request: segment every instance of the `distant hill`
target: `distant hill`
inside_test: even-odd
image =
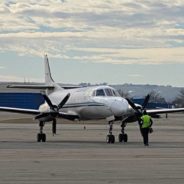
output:
[[[125,84],[121,85],[110,85],[113,87],[118,90],[120,89],[124,91],[122,92],[129,93],[130,95],[130,97],[136,97],[140,98],[145,96],[152,91],[154,91],[158,93],[163,97],[164,97],[167,102],[171,102],[180,94],[180,90],[183,88],[177,87],[168,86],[150,85],[142,85],[128,84]]]

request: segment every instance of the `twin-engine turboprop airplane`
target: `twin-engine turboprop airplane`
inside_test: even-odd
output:
[[[56,134],[56,119],[60,118],[72,120],[93,120],[106,119],[109,124],[109,132],[107,136],[107,143],[115,143],[115,138],[112,132],[113,130],[113,122],[118,120],[122,122],[121,125],[121,132],[118,138],[120,142],[127,142],[128,138],[127,134],[124,132],[127,123],[132,122],[138,121],[149,100],[149,94],[146,98],[142,106],[135,104],[129,99],[122,98],[119,94],[114,88],[107,86],[100,86],[86,87],[67,89],[64,88],[55,83],[51,76],[50,68],[47,56],[46,54],[44,59],[45,69],[45,85],[12,85],[7,87],[17,88],[45,89],[43,96],[46,102],[40,106],[36,111],[35,109],[9,108],[11,107],[0,107],[0,111],[5,111],[19,113],[31,114],[35,115],[35,119],[39,121],[40,131],[37,135],[37,141],[40,142],[40,141],[45,142],[46,140],[46,134],[42,132],[45,122],[52,122],[52,128],[53,134]],[[165,113],[177,112],[184,111],[184,108],[177,108],[175,109],[161,109],[147,110],[147,113],[151,115]]]

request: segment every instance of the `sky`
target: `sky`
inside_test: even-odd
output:
[[[77,84],[83,82],[96,84],[105,82],[109,84],[122,84],[126,83],[168,85],[184,87],[184,0],[98,0],[0,0],[0,81],[17,81],[44,82],[43,58],[45,53],[48,55],[53,77],[56,82],[64,83]]]

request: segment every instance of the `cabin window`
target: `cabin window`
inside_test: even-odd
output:
[[[100,90],[96,90],[96,96],[105,96],[104,90],[102,89],[98,89]]]

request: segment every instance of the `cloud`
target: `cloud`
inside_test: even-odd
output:
[[[5,67],[4,66],[0,66],[0,69],[5,69]]]
[[[118,46],[109,40],[109,46],[103,43],[95,46],[99,46],[94,48],[95,44],[92,39],[87,41],[83,41],[79,40],[83,37],[80,33],[75,38],[71,38],[77,43],[71,45],[68,41],[70,42],[70,36],[68,38],[67,34],[59,33],[52,36],[52,34],[48,33],[39,37],[41,33],[37,33],[27,38],[25,34],[20,34],[20,37],[14,37],[2,38],[0,41],[0,49],[7,51],[15,51],[21,55],[27,55],[25,54],[36,55],[42,57],[45,52],[51,57],[60,58],[65,61],[76,61],[102,63],[125,64],[153,64],[176,63],[182,63],[184,60],[184,52],[183,54],[184,47],[172,47],[160,48],[155,43],[155,48],[139,48],[138,45],[139,41],[133,48],[118,48]],[[85,48],[85,43],[89,43],[87,44],[91,47]],[[101,39],[101,37],[96,36],[96,38]],[[115,40],[119,40],[116,37]],[[20,41],[17,43],[17,39]],[[63,36],[65,38],[60,38]],[[113,49],[113,44],[115,45]],[[69,35],[72,35],[70,32]]]
[[[57,0],[40,1],[32,0],[31,2],[24,0],[20,1],[14,0],[10,0],[0,4],[0,17],[1,21],[0,34],[0,51],[7,52],[13,51],[20,55],[31,55],[42,56],[45,51],[51,57],[61,58],[65,61],[100,62],[118,64],[152,64],[175,63],[184,63],[183,51],[184,46],[184,24],[183,20],[184,14],[184,2],[181,0],[170,1],[172,0],[148,1],[118,0],[98,1],[100,0],[67,0],[63,1]]]
[[[137,74],[130,74],[127,76],[134,78],[138,78],[143,77],[143,75]]]

